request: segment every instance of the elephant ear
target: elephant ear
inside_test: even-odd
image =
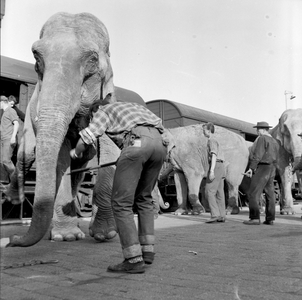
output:
[[[283,146],[284,143],[282,133],[281,135],[280,126],[279,124],[273,128],[270,133],[271,133],[272,136],[278,141],[279,141],[282,146]]]
[[[284,146],[284,135],[286,135],[288,131],[288,129],[286,125],[287,115],[282,115],[279,120],[279,124],[274,128],[272,130],[272,134],[275,138],[276,139],[280,142],[281,146]]]

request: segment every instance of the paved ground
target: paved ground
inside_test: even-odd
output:
[[[246,226],[241,221],[248,219],[248,209],[243,209],[239,215],[229,216],[226,223],[204,224],[209,217],[208,213],[198,216],[174,216],[170,214],[160,215],[156,221],[156,259],[153,265],[147,267],[145,274],[133,275],[113,274],[105,271],[110,263],[122,261],[122,256],[118,238],[106,243],[96,243],[88,235],[88,220],[81,220],[80,225],[87,234],[86,240],[74,242],[53,242],[45,240],[30,248],[9,248],[1,249],[1,300],[29,300],[33,299],[50,300],[61,299],[80,300],[106,299],[110,300],[127,299],[153,300],[186,299],[226,300],[231,299],[302,300],[302,231],[301,206],[296,206],[297,215],[278,216],[274,226]],[[59,260],[56,264],[39,265],[8,269],[2,268],[11,264],[28,262],[34,259],[43,260]],[[15,233],[27,232],[28,226],[18,226],[6,225],[1,227],[2,237]]]

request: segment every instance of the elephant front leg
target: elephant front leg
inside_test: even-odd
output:
[[[61,181],[57,195],[55,204],[54,209],[54,213],[52,221],[51,239],[55,241],[73,241],[83,239],[85,238],[85,234],[79,227],[79,221],[77,216],[75,202],[71,192],[71,184],[70,175],[66,175],[67,171]],[[69,171],[69,167],[67,170]]]
[[[282,185],[282,190],[280,202],[280,214],[282,215],[287,214],[295,214],[295,212],[293,208],[293,200],[291,190],[292,184],[292,180],[291,167],[289,166],[285,166],[284,171],[280,174]]]
[[[204,176],[204,173],[199,170],[191,169],[184,173],[186,174],[185,175],[187,180],[188,188],[188,195],[189,201],[192,206],[192,214],[195,215],[200,215],[201,213],[205,213],[205,210],[200,201],[199,196],[200,187],[202,180]]]
[[[73,241],[83,239],[85,238],[85,233],[79,228],[79,224],[74,201],[69,202],[69,203],[62,205],[59,204],[55,206],[53,220],[52,219],[51,239],[55,241]]]
[[[174,180],[176,189],[176,193],[178,208],[174,213],[176,215],[186,215],[190,212],[189,211],[187,204],[187,200],[188,192],[186,180],[184,175],[182,172],[175,170],[174,175]]]
[[[234,186],[227,182],[228,190],[228,198],[227,202],[228,204],[226,210],[226,214],[230,213],[230,214],[234,215],[235,214],[239,214],[240,212],[238,205],[238,198],[239,194],[238,189],[239,188],[238,186]]]
[[[69,140],[65,139],[59,154],[57,170],[57,182],[58,190],[54,207],[54,213],[52,221],[51,239],[57,241],[71,241],[83,239],[85,238],[85,234],[79,227],[79,222],[76,211],[75,198],[77,194],[79,185],[81,184],[83,177],[83,173],[78,173],[70,175],[66,175],[70,172],[70,165],[73,164],[73,170],[87,166],[87,160],[91,158],[91,157],[87,155],[86,159],[78,161],[71,161],[69,152],[71,148]]]
[[[116,236],[117,232],[115,221],[111,205],[111,196],[115,167],[107,167],[99,169],[96,182],[93,193],[93,215],[89,227],[89,233],[96,241],[101,242],[114,238]]]

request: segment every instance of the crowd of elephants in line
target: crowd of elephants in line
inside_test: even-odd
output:
[[[36,184],[32,220],[28,232],[23,236],[13,235],[5,246],[19,246],[24,247],[33,245],[41,240],[51,226],[51,238],[55,240],[74,240],[84,238],[84,234],[79,227],[74,202],[83,174],[79,173],[68,175],[71,170],[85,167],[96,162],[96,157],[103,163],[114,161],[118,158],[120,151],[105,134],[99,140],[100,148],[97,156],[95,149],[89,148],[79,160],[74,161],[70,159],[69,152],[75,145],[79,137],[78,132],[89,123],[88,113],[90,105],[97,99],[104,99],[111,93],[111,101],[116,101],[113,80],[113,73],[110,61],[109,38],[106,26],[92,15],[87,13],[76,14],[58,13],[51,17],[44,25],[40,33],[40,39],[33,44],[32,49],[36,62],[36,70],[38,74],[38,82],[27,108],[23,134],[19,148],[16,169],[11,182],[6,192],[7,198],[14,203],[24,200],[24,179],[35,160],[36,163]],[[206,147],[207,139],[203,136],[201,125],[193,125],[186,127],[167,129],[164,133],[169,141],[167,158],[173,166],[177,191],[178,210],[177,214],[187,213],[187,200],[198,201],[200,185],[208,170],[208,163]],[[302,109],[286,110],[280,118],[279,123],[272,131],[272,136],[278,140],[280,147],[279,151],[278,170],[282,183],[282,197],[284,201],[284,209],[291,210],[293,203],[291,192],[291,173],[289,161],[299,160],[302,153],[302,144],[297,134],[302,132]],[[250,144],[237,134],[217,126],[216,136],[223,149],[226,160],[226,181],[229,192],[228,204],[235,212],[238,207],[238,190],[248,163]],[[111,189],[115,167],[111,166],[99,169],[93,193],[93,215],[89,227],[89,232],[98,242],[113,238],[117,234],[110,202]]]

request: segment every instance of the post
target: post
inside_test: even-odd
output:
[[[285,90],[284,94],[285,96],[285,105],[286,111],[288,107],[287,106],[287,95],[291,95],[290,98],[290,100],[292,100],[297,97],[293,95],[293,92]]]

